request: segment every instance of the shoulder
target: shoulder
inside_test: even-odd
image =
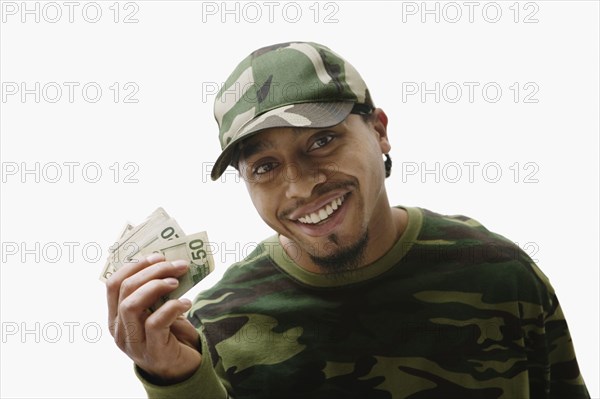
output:
[[[485,256],[489,261],[493,257],[506,257],[528,263],[532,261],[516,244],[507,238],[495,232],[489,230],[477,220],[468,216],[460,215],[445,215],[433,212],[427,209],[419,208],[423,215],[421,228],[415,243],[425,247],[429,246],[440,249],[446,247],[454,250],[463,249],[468,253],[470,248],[472,256]],[[478,254],[473,250],[479,250]]]
[[[423,219],[421,235],[425,240],[429,237],[438,237],[443,236],[449,239],[462,239],[475,237],[484,238],[489,237],[505,239],[504,238],[490,231],[481,223],[477,220],[471,217],[459,214],[451,215],[440,214],[424,208],[418,208],[422,211]]]
[[[416,261],[427,264],[430,268],[452,276],[454,286],[461,286],[463,290],[479,289],[485,295],[494,292],[497,296],[496,300],[511,300],[518,299],[546,305],[549,298],[554,295],[554,290],[548,279],[531,258],[521,248],[509,239],[487,228],[476,219],[463,215],[443,215],[420,207],[423,217],[422,228],[411,249],[411,257]]]

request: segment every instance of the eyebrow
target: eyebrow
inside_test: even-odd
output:
[[[246,159],[252,156],[261,151],[268,149],[273,148],[272,143],[263,141],[258,141],[249,144],[243,143],[240,144],[239,153],[239,160]]]

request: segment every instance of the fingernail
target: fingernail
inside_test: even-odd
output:
[[[171,285],[177,285],[179,283],[178,280],[172,277],[169,277],[162,280],[168,284]]]
[[[176,260],[171,262],[171,263],[175,268],[180,269],[181,269],[188,266],[188,262],[180,259],[181,260]]]
[[[185,298],[183,298],[179,300],[182,304],[186,306],[186,308],[190,308],[192,304],[192,303],[189,299]]]
[[[158,253],[153,253],[146,258],[146,261],[151,264],[156,263],[163,260],[164,258],[162,254]]]

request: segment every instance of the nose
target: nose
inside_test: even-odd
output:
[[[312,194],[314,187],[326,181],[327,177],[324,170],[320,169],[317,167],[307,167],[297,163],[291,163],[286,165],[284,172],[284,183],[286,186],[286,196],[288,199],[301,198],[309,198]]]

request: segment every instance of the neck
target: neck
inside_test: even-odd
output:
[[[373,225],[379,227],[370,229],[370,233],[369,244],[365,252],[364,264],[360,267],[368,265],[376,261],[388,252],[401,236],[405,229],[408,222],[408,214],[404,209],[388,207],[386,212],[374,221]]]

